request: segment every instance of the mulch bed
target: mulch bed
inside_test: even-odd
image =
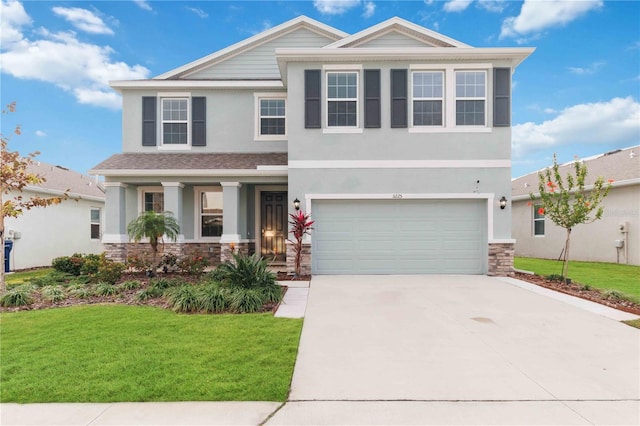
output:
[[[569,284],[559,281],[555,281],[549,280],[542,276],[516,272],[514,278],[570,295],[578,297],[608,306],[612,308],[634,314],[640,315],[640,304],[635,303],[627,300],[623,300],[607,298],[600,289],[593,288],[585,289],[583,284],[573,282]]]

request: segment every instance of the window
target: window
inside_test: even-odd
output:
[[[534,236],[545,236],[545,218],[543,206],[538,204],[533,206],[534,212],[533,216],[534,218],[533,220]]]
[[[286,140],[286,94],[281,94],[265,93],[263,94],[255,94],[256,121],[255,140]]]
[[[456,125],[461,126],[485,126],[486,86],[486,71],[455,71],[456,85],[455,91],[456,95]]]
[[[153,211],[157,213],[162,213],[164,210],[164,192],[144,192],[144,203],[143,207],[145,212],[149,211]]]
[[[440,71],[428,72],[412,72],[413,118],[413,126],[443,126],[443,105],[444,83],[444,73]]]
[[[101,232],[100,228],[101,224],[101,208],[91,208],[90,213],[90,239],[101,239]]]
[[[200,221],[200,236],[204,238],[211,237],[219,237],[222,235],[223,225],[223,193],[219,190],[202,190],[200,193],[200,207],[199,211]]]
[[[357,99],[358,95],[358,72],[327,72],[327,127],[358,127],[358,103]]]
[[[162,145],[187,145],[189,140],[188,133],[188,117],[189,113],[188,108],[189,100],[186,98],[162,98],[162,109],[161,113],[162,123],[161,129],[162,133]]]

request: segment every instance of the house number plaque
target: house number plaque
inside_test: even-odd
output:
[[[402,199],[403,197],[404,196],[400,193],[396,193],[392,195],[392,198],[395,199]]]

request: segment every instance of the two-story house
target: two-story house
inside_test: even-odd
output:
[[[107,214],[103,242],[111,258],[124,259],[136,246],[128,241],[126,225],[144,210],[171,211],[181,226],[180,239],[167,247],[177,253],[207,252],[214,264],[228,258],[230,248],[259,253],[268,259],[283,262],[292,258],[288,236],[288,213],[294,212],[294,201],[317,222],[306,244],[305,268],[315,274],[411,274],[418,273],[506,274],[511,272],[513,253],[509,199],[511,187],[511,75],[533,48],[475,48],[396,17],[352,35],[302,16],[150,80],[111,82],[123,98],[123,150],[93,168],[92,173],[105,176]]]

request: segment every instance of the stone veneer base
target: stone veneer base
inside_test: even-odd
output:
[[[488,246],[488,275],[493,276],[514,276],[514,243],[490,243]]]

